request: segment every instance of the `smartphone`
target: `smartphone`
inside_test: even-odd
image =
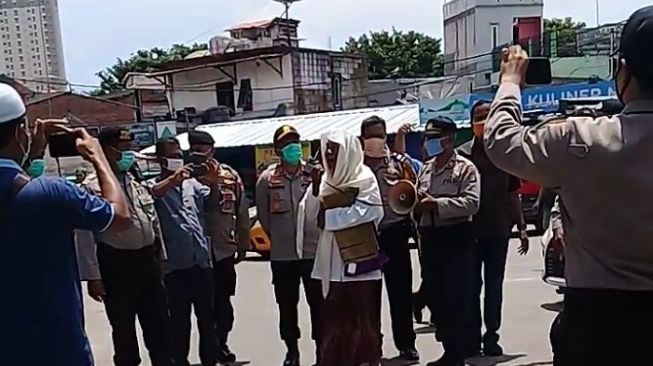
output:
[[[187,163],[192,165],[192,170],[191,177],[197,177],[202,176],[206,174],[206,166],[207,158],[205,154],[197,153],[193,152],[188,156]]]
[[[551,63],[549,58],[541,57],[530,57],[526,76],[526,85],[546,85],[552,83],[552,78]]]
[[[48,136],[48,144],[51,157],[57,158],[66,157],[70,157],[79,156],[76,146],[76,135],[71,132],[59,132]]]

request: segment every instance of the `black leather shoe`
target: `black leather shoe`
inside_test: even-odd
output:
[[[493,357],[502,356],[504,353],[502,347],[497,343],[491,343],[487,344],[484,344],[483,351],[484,355],[489,357]]]
[[[463,361],[455,361],[445,355],[436,361],[431,362],[427,363],[427,366],[465,366],[465,362]]]
[[[225,344],[221,344],[219,348],[217,357],[217,361],[220,363],[224,363],[235,362],[236,360],[236,355],[230,351],[229,346]]]
[[[400,353],[399,358],[403,360],[410,361],[419,361],[420,357],[420,356],[417,350],[413,347],[411,348],[405,348],[400,350]]]
[[[295,351],[289,351],[286,355],[286,357],[284,361],[283,366],[300,366],[300,360],[299,353]]]

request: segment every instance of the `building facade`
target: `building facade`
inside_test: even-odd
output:
[[[544,0],[449,0],[444,3],[443,8],[444,30],[444,51],[445,75],[473,75],[475,80],[475,87],[481,87],[490,84],[492,80],[492,53],[497,47],[513,42],[517,43],[532,38],[537,38],[541,35],[543,26],[543,6]]]
[[[58,8],[58,0],[0,0],[0,65],[0,74],[5,74],[19,81],[38,93],[56,92],[66,88],[66,78],[61,31]]]

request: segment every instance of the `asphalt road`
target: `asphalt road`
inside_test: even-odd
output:
[[[503,365],[508,366],[528,366],[551,365],[551,355],[548,337],[549,326],[556,314],[543,308],[562,299],[556,295],[553,288],[543,283],[540,278],[542,263],[538,237],[531,240],[531,250],[525,258],[517,255],[518,240],[512,240],[504,289],[504,320],[501,332],[501,342],[507,356],[496,358],[483,358],[467,360],[470,365],[477,366]],[[281,365],[285,352],[285,347],[279,338],[277,325],[278,319],[276,304],[274,300],[269,264],[253,253],[248,261],[238,265],[238,286],[234,304],[236,311],[236,324],[230,340],[231,349],[239,356],[238,365],[273,366]],[[98,366],[112,365],[112,346],[109,325],[102,305],[94,302],[87,296],[85,300],[87,330]],[[419,324],[415,324],[418,335],[417,347],[422,357],[422,365],[440,357],[443,348],[435,341],[432,331]],[[306,302],[302,299],[300,306],[301,328],[304,336],[300,343],[302,354],[302,365],[312,365],[314,360],[314,346],[310,338],[310,324]],[[384,353],[388,360],[383,365],[408,365],[392,358],[398,354],[393,345],[387,301],[384,292],[383,313]],[[200,363],[197,354],[198,337],[194,328],[190,362]],[[415,252],[413,257],[414,289],[419,285],[419,266]],[[144,365],[150,365],[148,357],[141,338],[141,355]]]

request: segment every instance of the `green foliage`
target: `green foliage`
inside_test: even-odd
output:
[[[400,77],[410,78],[415,77],[434,77],[443,75],[443,59],[440,39],[436,39],[425,34],[412,31],[406,32],[399,31],[393,28],[392,32],[384,31],[372,32],[368,35],[362,35],[358,39],[351,37],[341,49],[346,52],[363,54],[367,56],[369,67],[369,79],[376,79]]]
[[[97,96],[101,96],[124,90],[122,83],[123,78],[130,72],[148,72],[152,70],[154,65],[172,61],[182,60],[187,56],[195,51],[208,49],[207,44],[200,44],[196,43],[190,46],[175,44],[169,49],[153,48],[149,50],[139,50],[135,53],[125,60],[118,58],[115,64],[96,74],[101,79],[100,88],[91,92],[91,95]]]
[[[544,28],[545,32],[556,31],[564,33],[573,32],[586,27],[586,23],[582,22],[575,22],[571,17],[567,17],[563,19],[558,18],[544,19]]]
[[[559,56],[576,54],[577,48],[577,34],[578,30],[586,28],[586,24],[583,22],[575,22],[570,16],[563,19],[558,18],[544,19],[544,32],[553,35],[555,34],[556,43],[555,47]]]

